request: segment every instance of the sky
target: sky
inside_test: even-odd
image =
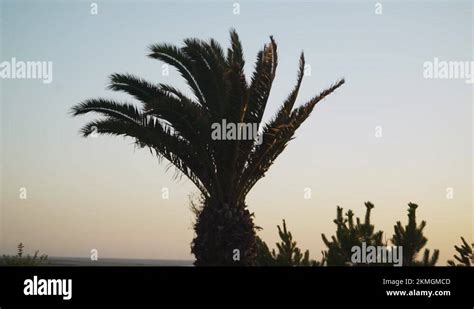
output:
[[[173,169],[169,170],[146,150],[135,149],[132,139],[103,136],[85,139],[77,132],[93,115],[73,118],[69,113],[71,106],[89,98],[103,97],[134,102],[132,98],[105,89],[111,73],[133,73],[150,81],[171,84],[190,93],[176,70],[163,77],[161,63],[146,56],[149,44],[164,42],[180,45],[185,38],[215,39],[228,48],[230,29],[235,27],[243,44],[247,77],[251,74],[257,53],[273,34],[278,44],[279,64],[264,120],[272,116],[294,86],[300,51],[304,52],[312,73],[304,78],[297,103],[302,104],[343,76],[347,83],[317,106],[312,115],[297,132],[296,137],[246,198],[250,209],[255,215],[255,224],[264,229],[258,233],[272,248],[278,239],[277,226],[283,218],[301,248],[310,250],[312,258],[319,260],[324,249],[321,234],[334,235],[336,206],[354,210],[356,216],[364,217],[364,201],[373,201],[372,223],[390,240],[396,220],[407,223],[407,202],[418,203],[417,219],[426,221],[427,249],[441,249],[439,265],[444,265],[453,255],[461,236],[473,242],[472,154],[473,85],[461,79],[428,79],[423,76],[425,62],[438,58],[447,61],[473,61],[473,10],[471,1],[382,1],[382,15],[373,1],[238,1],[240,14],[236,14],[234,1],[96,1],[98,15],[91,14],[91,1],[11,1],[1,0],[0,61],[52,61],[54,78],[49,85],[37,79],[0,79],[1,101],[1,158],[0,253],[14,253],[17,244],[23,241],[28,252],[38,250],[51,256],[89,257],[92,249],[98,250],[99,257],[166,259],[191,259],[190,246],[193,236],[193,216],[189,204],[190,195],[198,192],[189,180],[173,180]],[[169,189],[169,199],[162,199],[162,188]],[[311,198],[305,199],[307,188],[311,189]]]

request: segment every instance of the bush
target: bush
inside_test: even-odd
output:
[[[39,252],[40,251],[36,250],[33,256],[32,256],[28,254],[24,257],[23,252],[24,247],[23,243],[19,243],[18,247],[17,248],[18,252],[16,256],[3,255],[3,264],[7,266],[38,266],[45,262],[47,259],[47,255],[44,255],[38,256]]]

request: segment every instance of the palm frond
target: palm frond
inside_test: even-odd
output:
[[[243,173],[239,183],[242,190],[241,194],[244,195],[248,193],[253,186],[265,173],[279,155],[286,147],[296,131],[300,126],[309,116],[317,103],[333,92],[344,83],[343,79],[327,89],[323,91],[304,105],[293,110],[290,115],[285,114],[284,110],[289,104],[284,104],[273,121],[266,125],[263,131],[263,141],[261,145],[257,145],[254,150],[250,155],[247,165]]]
[[[151,52],[148,56],[152,58],[160,60],[176,68],[187,82],[193,91],[198,100],[203,106],[207,106],[207,103],[203,94],[199,86],[198,81],[194,78],[197,72],[193,63],[185,53],[179,48],[175,46],[167,44],[154,44],[149,47]]]
[[[206,165],[195,159],[195,151],[192,145],[181,138],[177,135],[172,134],[169,128],[164,127],[160,122],[152,118],[148,118],[142,125],[112,118],[91,121],[80,130],[84,136],[88,136],[94,132],[98,134],[130,137],[134,139],[137,146],[142,148],[147,147],[155,151],[156,156],[165,158],[194,183],[203,194],[208,195],[209,177]]]
[[[276,122],[281,119],[285,119],[289,117],[297,98],[304,74],[305,60],[304,55],[302,52],[300,57],[299,64],[299,68],[297,78],[297,82],[294,88],[287,98],[278,112],[276,116]]]
[[[242,45],[238,35],[235,29],[231,29],[230,36],[231,34],[231,47],[228,49],[227,54],[227,65],[230,67],[234,66],[240,70],[242,72],[245,64]]]
[[[258,54],[254,72],[246,95],[241,98],[240,105],[239,119],[242,123],[259,125],[262,119],[270,93],[271,88],[276,72],[277,62],[277,46],[273,38],[274,37],[270,37],[270,43],[266,45]],[[251,151],[254,147],[255,140],[245,140],[236,142],[235,152],[238,154],[233,159],[233,163],[237,169],[242,170],[249,157]]]
[[[99,98],[100,99],[90,99],[76,105],[72,107],[71,111],[74,116],[85,114],[90,112],[94,112],[117,119],[121,119],[127,121],[131,121],[137,123],[141,123],[143,119],[143,115],[134,105],[125,103],[116,102],[116,101]]]
[[[267,103],[273,81],[276,73],[277,62],[277,45],[271,36],[271,42],[267,45],[258,53],[255,70],[253,74],[249,88],[249,93],[248,106],[245,106],[245,122],[260,123]]]
[[[216,57],[216,55],[211,47],[206,42],[196,39],[186,39],[184,42],[185,45],[182,49],[185,54],[191,59],[195,68],[195,77],[206,100],[206,103],[211,113],[216,119],[222,116],[222,111],[226,102],[225,93],[224,71],[223,60]]]
[[[110,75],[110,83],[108,86],[109,89],[116,91],[121,91],[131,95],[140,101],[146,103],[162,95],[162,91],[155,85],[141,78],[135,76],[131,74],[116,74],[118,73]]]

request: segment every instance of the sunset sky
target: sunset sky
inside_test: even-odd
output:
[[[190,93],[180,75],[172,69],[169,76],[162,76],[162,63],[146,57],[149,44],[164,42],[180,45],[185,37],[214,38],[227,48],[229,43],[229,30],[235,27],[243,44],[247,77],[251,74],[257,53],[273,34],[278,44],[279,65],[264,119],[270,119],[295,85],[299,54],[304,49],[307,64],[311,65],[311,76],[305,76],[297,103],[302,104],[341,77],[346,78],[346,84],[317,106],[312,115],[297,132],[296,137],[246,199],[257,225],[264,229],[258,233],[272,248],[278,239],[277,226],[284,219],[301,249],[309,249],[312,258],[319,260],[324,249],[321,234],[332,235],[335,231],[336,206],[353,209],[357,216],[364,217],[364,201],[374,202],[372,221],[388,241],[393,236],[393,226],[398,220],[407,223],[407,202],[419,203],[417,219],[426,221],[427,248],[441,250],[438,265],[446,265],[463,235],[469,243],[473,241],[472,155],[473,86],[462,79],[423,79],[423,63],[437,58],[447,61],[473,61],[473,1],[413,1],[407,2],[383,1],[382,15],[375,14],[374,1],[239,1],[241,14],[234,14],[234,1],[213,1],[198,3],[187,1],[98,1],[98,15],[91,15],[90,1],[52,1],[41,4],[33,1],[1,1],[0,61],[53,61],[53,79],[50,85],[37,80],[1,79],[1,166],[0,253],[14,253],[17,244],[22,241],[30,253],[36,249],[51,256],[89,257],[91,249],[98,249],[99,257],[169,259],[191,259],[190,246],[193,236],[193,215],[189,207],[189,195],[198,192],[188,179],[174,180],[172,168],[166,173],[167,162],[161,163],[146,150],[135,149],[132,139],[103,136],[85,139],[77,132],[93,115],[74,118],[69,113],[70,107],[88,98],[105,97],[135,102],[133,98],[105,89],[111,73],[132,73],[153,82],[171,84]],[[162,188],[169,188],[169,200],[162,199]],[[305,188],[311,188],[312,198],[304,199]],[[20,188],[26,188],[27,199],[20,199]],[[453,189],[453,199],[447,199],[447,188]],[[377,127],[382,128],[382,137],[375,137]]]

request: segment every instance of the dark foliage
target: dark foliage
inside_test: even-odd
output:
[[[457,265],[455,261],[451,260],[448,261],[448,265],[453,266],[472,266],[474,263],[474,256],[473,252],[474,244],[469,245],[463,237],[461,237],[462,243],[462,245],[460,246],[455,245],[455,248],[458,253],[458,255],[454,255],[455,260],[459,262]]]
[[[277,226],[281,241],[276,244],[277,248],[277,252],[275,249],[270,250],[264,241],[257,237],[257,266],[317,266],[319,263],[310,259],[308,249],[303,253],[297,246],[297,244],[292,235],[287,229],[285,220],[283,220],[282,228]]]
[[[403,247],[403,266],[434,266],[438,260],[439,254],[439,250],[434,250],[433,254],[430,257],[430,249],[424,249],[423,257],[421,261],[416,260],[418,253],[427,243],[427,239],[423,234],[423,230],[426,225],[426,221],[423,220],[418,227],[416,220],[416,210],[419,205],[412,203],[408,203],[408,223],[404,228],[399,220],[394,227],[395,232],[392,238],[392,242],[394,245]]]
[[[352,247],[357,246],[361,246],[364,241],[367,246],[383,246],[382,238],[383,232],[379,231],[375,232],[375,228],[370,222],[371,211],[375,206],[370,202],[365,202],[366,212],[364,222],[361,222],[360,218],[356,218],[356,222],[354,222],[354,214],[352,210],[349,210],[346,214],[344,219],[342,207],[337,207],[337,216],[334,222],[337,226],[336,235],[332,236],[330,241],[323,233],[322,236],[323,240],[328,249],[323,252],[323,263],[328,266],[355,266],[351,261]]]

